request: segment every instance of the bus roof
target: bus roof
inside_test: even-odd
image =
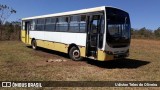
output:
[[[22,20],[29,20],[33,19],[44,18],[51,17],[60,16],[71,15],[76,14],[87,13],[92,12],[101,11],[105,10],[106,6],[99,6],[101,7],[97,7],[85,9],[78,10],[65,12],[52,14],[45,15],[30,17],[26,18],[22,18]],[[114,7],[110,6],[107,6],[107,7],[119,9],[119,8]],[[120,8],[120,10],[121,10],[121,9]]]

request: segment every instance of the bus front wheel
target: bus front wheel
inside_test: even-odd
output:
[[[72,60],[77,61],[83,60],[82,59],[82,57],[80,55],[80,50],[76,47],[72,47],[69,51],[69,56]]]
[[[32,44],[30,45],[32,45],[32,49],[36,50],[37,49],[37,45],[36,40],[32,40]]]

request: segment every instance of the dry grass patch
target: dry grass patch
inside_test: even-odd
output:
[[[56,80],[75,81],[160,81],[160,41],[148,40],[143,40],[133,39],[131,45],[130,52],[130,56],[128,59],[120,61],[112,60],[114,61],[100,62],[96,61],[87,59],[85,59],[82,61],[78,62],[70,60],[66,54],[61,53],[50,50],[42,49],[42,48],[37,51],[33,50],[28,46],[20,42],[16,41],[1,41],[0,44],[0,76],[0,80],[7,81],[5,80],[27,81],[52,81]],[[89,89],[102,90],[107,89],[107,88],[86,88]],[[144,90],[150,89],[155,90],[158,88],[145,88]],[[59,88],[62,89],[69,90],[73,88]],[[77,90],[86,89],[84,88],[74,88]],[[109,88],[110,89],[117,90],[121,88],[119,88]],[[51,62],[45,62],[50,59],[54,61]],[[58,62],[58,60],[63,60],[65,61]],[[48,90],[55,89],[53,88],[48,88]],[[41,90],[43,90],[42,87]],[[137,89],[139,88],[134,88]]]

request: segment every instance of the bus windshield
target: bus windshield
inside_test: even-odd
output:
[[[125,47],[129,45],[130,43],[130,30],[131,28],[130,21],[128,13],[125,12],[117,9],[108,9],[107,7],[106,11],[107,9],[107,38],[106,36],[107,43],[108,45],[114,48],[123,47]]]

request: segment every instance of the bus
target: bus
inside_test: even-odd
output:
[[[21,40],[25,43],[31,45],[33,49],[37,50],[37,47],[40,47],[64,53],[67,53],[71,59],[77,61],[82,60],[82,58],[89,58],[94,60],[103,61],[119,59],[128,57],[129,55],[129,50],[131,38],[131,27],[129,14],[125,11],[118,8],[108,6],[101,6],[99,7],[91,8],[73,11],[59,13],[46,15],[23,18],[22,21]]]

